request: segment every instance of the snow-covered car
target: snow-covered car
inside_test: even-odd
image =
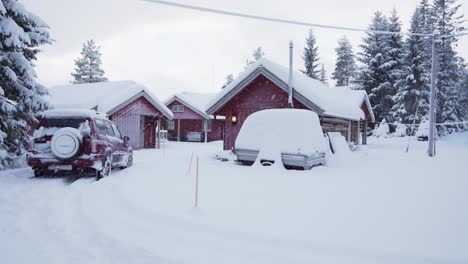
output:
[[[130,167],[133,162],[133,151],[129,144],[129,137],[123,136],[115,124],[103,115],[91,110],[68,110],[57,109],[45,111],[39,119],[39,123],[33,134],[29,145],[27,157],[28,164],[33,170],[36,177],[51,173],[63,172],[82,173],[95,173],[97,180],[110,174],[112,169],[116,167],[125,168]]]
[[[271,165],[278,161],[274,157],[281,157],[281,161],[286,168],[296,168],[308,170],[315,166],[321,165],[325,165],[325,153],[327,152],[326,141],[317,114],[309,110],[289,109],[273,109],[256,112],[249,116],[245,121],[236,140],[234,151],[239,162],[246,164],[252,164],[259,158],[258,162],[263,165]]]

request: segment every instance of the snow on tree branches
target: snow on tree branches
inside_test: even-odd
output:
[[[17,0],[0,0],[0,7],[0,169],[12,166],[16,158],[24,153],[28,140],[28,132],[31,125],[37,121],[35,117],[37,113],[46,109],[48,105],[43,96],[47,94],[47,89],[36,81],[36,75],[33,62],[42,45],[51,43],[48,26],[38,17],[29,11]]]
[[[338,42],[338,46],[335,50],[337,58],[336,59],[335,69],[332,75],[332,79],[336,80],[336,86],[349,86],[356,73],[356,69],[355,56],[351,44],[345,35]]]
[[[319,79],[320,78],[319,59],[318,47],[316,43],[316,39],[314,35],[312,30],[310,30],[309,33],[308,37],[306,39],[306,47],[305,45],[303,56],[305,69],[303,73],[310,77],[315,79]]]
[[[81,53],[81,57],[75,60],[75,72],[71,74],[75,79],[71,82],[75,84],[84,83],[91,83],[107,81],[108,79],[104,76],[105,72],[101,67],[102,62],[101,57],[100,47],[96,45],[95,41],[91,39],[84,43]]]

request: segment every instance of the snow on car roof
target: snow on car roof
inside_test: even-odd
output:
[[[295,92],[301,95],[309,101],[322,109],[324,115],[347,118],[356,120],[365,118],[363,111],[352,102],[350,102],[342,90],[331,88],[317,80],[310,78],[298,71],[294,71],[293,76],[293,85]],[[233,92],[238,86],[243,84],[243,81],[259,68],[263,68],[270,72],[286,84],[288,83],[289,75],[289,69],[265,58],[261,58],[251,65],[220,92],[208,105],[206,109],[209,114],[215,111],[220,107],[219,102],[225,97],[234,96]]]
[[[55,108],[57,109],[52,109],[44,111],[42,115],[46,118],[51,118],[72,117],[93,117],[98,118],[107,119],[107,116],[105,114],[92,110],[82,109],[60,108]]]
[[[309,110],[295,109],[270,109],[256,112],[248,116],[242,126],[235,143],[235,149],[259,150],[267,146],[274,145],[275,148],[284,153],[305,154],[312,154],[316,152],[326,152],[327,150],[323,133],[318,116],[315,112]],[[286,125],[277,125],[279,124],[288,124]]]
[[[208,104],[216,95],[215,93],[204,93],[186,92],[182,92],[176,94],[172,96],[167,100],[166,101],[166,105],[168,105],[174,101],[175,100],[177,100],[191,108],[193,110],[197,112],[201,115],[207,118],[211,118],[207,114],[205,110]]]
[[[168,118],[173,118],[172,112],[144,86],[133,81],[109,81],[105,82],[80,84],[65,85],[52,87],[49,90],[49,101],[54,108],[92,109],[109,114],[111,114],[116,111],[131,99],[141,94],[144,97]]]

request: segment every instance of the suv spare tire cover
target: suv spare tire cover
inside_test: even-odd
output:
[[[79,152],[81,148],[82,142],[82,136],[78,129],[67,127],[66,128],[62,128],[55,132],[51,140],[51,149],[53,154],[59,159],[69,159],[75,157]]]

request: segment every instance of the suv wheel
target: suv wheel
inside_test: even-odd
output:
[[[97,181],[101,179],[106,176],[108,176],[111,174],[112,168],[112,159],[110,155],[108,155],[105,160],[102,168],[99,172],[97,169],[96,174],[96,179]]]
[[[121,167],[121,169],[125,169],[131,167],[133,164],[133,152],[129,152],[127,155],[127,160],[126,165]]]

